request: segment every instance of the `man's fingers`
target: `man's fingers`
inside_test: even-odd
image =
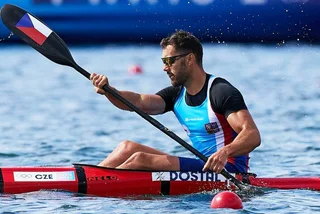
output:
[[[100,76],[99,80],[97,81],[97,85],[100,89],[101,88],[106,84],[106,77],[104,76]]]
[[[93,79],[96,75],[95,73],[91,73],[90,78],[91,82]]]
[[[216,172],[217,173],[221,173],[221,172],[223,168],[224,167],[219,167]]]
[[[203,172],[204,170],[204,172],[208,170],[208,168],[207,164],[205,164],[202,170]]]
[[[209,158],[205,164],[202,170],[205,171],[209,170],[210,168],[211,163],[211,159]]]
[[[100,84],[101,85],[102,76],[100,75],[94,75],[96,76],[92,76],[91,80],[92,80],[94,86],[101,88]]]
[[[206,171],[210,170],[214,172],[219,173],[221,172],[224,166],[223,164],[219,163],[220,162],[216,159],[212,160],[210,157],[204,166],[202,170],[202,171]]]

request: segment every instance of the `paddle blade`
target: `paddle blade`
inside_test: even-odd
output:
[[[66,65],[74,67],[77,66],[67,46],[63,40],[53,31],[48,27],[40,20],[36,17],[30,13],[14,5],[9,4],[5,4],[1,9],[1,18],[5,26],[29,45],[35,49],[43,55],[54,62],[62,65]]]

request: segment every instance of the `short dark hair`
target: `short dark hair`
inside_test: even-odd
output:
[[[177,51],[182,52],[191,52],[195,55],[197,63],[202,66],[203,50],[203,48],[201,42],[191,33],[186,31],[180,30],[178,30],[171,35],[161,40],[160,45],[163,49],[167,47],[168,45],[172,45]]]

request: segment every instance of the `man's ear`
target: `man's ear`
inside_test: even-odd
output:
[[[193,65],[191,64],[196,63],[196,59],[194,54],[193,53],[189,53],[191,54],[187,55],[187,59],[188,65]]]

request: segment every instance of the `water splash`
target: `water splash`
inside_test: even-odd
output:
[[[10,32],[10,33],[7,38],[0,38],[0,42],[5,41],[3,40],[9,39],[13,36],[13,32]]]

